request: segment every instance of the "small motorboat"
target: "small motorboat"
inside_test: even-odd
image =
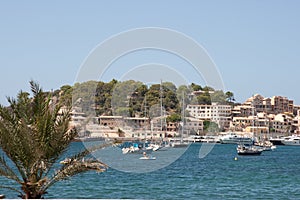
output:
[[[261,154],[263,150],[262,148],[258,148],[254,146],[238,145],[237,150],[238,155],[261,155]]]
[[[156,160],[156,157],[153,157],[146,154],[148,153],[144,152],[143,151],[143,156],[138,159],[145,160]]]
[[[156,160],[156,157],[151,157],[147,156],[149,157],[142,156],[144,157],[140,157],[139,159],[144,160]]]

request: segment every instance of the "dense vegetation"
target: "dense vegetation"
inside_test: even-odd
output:
[[[76,105],[82,108],[84,112],[89,114],[93,112],[97,115],[118,115],[136,117],[149,117],[158,115],[161,111],[159,106],[162,105],[166,114],[181,114],[182,107],[184,101],[184,107],[188,104],[211,104],[212,102],[216,102],[224,104],[233,104],[234,98],[233,93],[229,91],[225,93],[207,86],[203,87],[194,83],[188,86],[184,85],[177,87],[172,82],[164,82],[161,84],[153,84],[148,86],[141,82],[131,80],[122,82],[113,79],[107,83],[100,81],[90,81],[82,83],[77,83],[73,86],[63,85],[60,90],[54,91],[54,96],[58,97],[67,104],[72,102]],[[192,95],[192,91],[198,91],[197,95]]]

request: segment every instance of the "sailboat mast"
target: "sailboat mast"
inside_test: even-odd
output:
[[[145,141],[147,137],[147,133],[146,126],[147,128],[146,123],[147,109],[146,98],[145,96],[144,107],[144,115],[145,121],[144,121],[145,135]]]
[[[256,110],[254,102],[255,100],[255,95],[253,95],[252,104],[252,115],[253,119],[252,123],[253,129],[253,136],[254,140],[257,140],[257,137],[259,137],[257,142],[260,142],[260,136],[258,136],[258,129],[255,122],[256,117],[255,112]]]
[[[183,137],[184,131],[185,119],[184,104],[185,104],[184,99],[184,92],[183,90],[182,97],[182,129],[181,140]]]
[[[161,121],[160,119],[161,123],[161,131],[163,131],[163,120],[162,122],[163,118],[162,120],[163,114],[163,112],[162,105],[163,107],[162,102],[162,81],[161,79],[160,88],[160,111]]]

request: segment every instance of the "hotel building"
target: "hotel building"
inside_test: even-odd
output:
[[[187,105],[187,109],[185,110],[189,111],[190,115],[196,118],[204,121],[205,120],[211,121],[217,123],[219,126],[219,128],[223,128],[225,129],[229,128],[231,119],[232,107],[229,105],[221,105],[217,103],[213,103],[210,105]]]

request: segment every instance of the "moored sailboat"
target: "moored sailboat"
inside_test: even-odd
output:
[[[185,123],[185,112],[184,97],[184,93],[183,91],[182,98],[182,117],[180,138],[179,140],[176,140],[171,143],[171,146],[175,148],[184,148],[188,146],[189,146],[190,143],[186,140],[186,141],[183,139]]]

